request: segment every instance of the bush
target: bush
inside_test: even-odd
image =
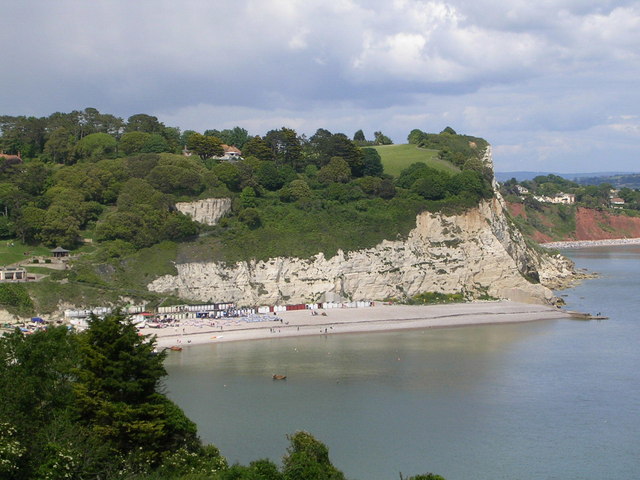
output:
[[[13,307],[22,310],[29,310],[33,309],[33,303],[24,285],[15,283],[4,283],[0,285],[0,305],[7,307]]]

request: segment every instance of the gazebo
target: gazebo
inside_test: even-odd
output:
[[[54,258],[57,258],[68,257],[70,253],[70,251],[59,246],[52,250],[51,251],[51,252]]]

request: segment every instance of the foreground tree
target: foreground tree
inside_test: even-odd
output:
[[[154,339],[139,336],[136,328],[126,316],[116,313],[102,319],[92,317],[89,328],[80,338],[81,359],[74,388],[77,410],[82,422],[118,452],[125,454],[135,451],[142,461],[158,462],[160,453],[186,446],[198,445],[195,425],[185,417],[182,411],[164,396],[158,393],[161,378],[167,374],[163,365],[165,353],[154,353]]]
[[[317,440],[309,433],[301,431],[289,436],[290,444],[283,459],[283,472],[285,480],[298,480],[302,479],[315,480],[344,480],[345,478],[343,473],[334,467],[329,458],[328,449],[325,445]]]

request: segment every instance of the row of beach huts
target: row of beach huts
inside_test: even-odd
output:
[[[365,301],[358,301],[354,302],[331,302],[267,306],[251,307],[238,307],[233,303],[216,303],[189,305],[190,304],[158,307],[154,312],[147,311],[143,305],[131,306],[119,309],[129,315],[134,323],[141,328],[148,324],[164,322],[210,320],[230,318],[249,319],[254,322],[257,315],[264,315],[266,319],[271,319],[275,315],[282,312],[300,310],[316,310],[346,308],[364,308],[373,306],[375,302]],[[91,315],[102,317],[115,310],[109,307],[100,307],[91,309],[73,310],[64,310],[64,321],[78,329],[85,329],[88,325],[88,321]]]

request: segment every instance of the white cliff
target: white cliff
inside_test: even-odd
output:
[[[195,221],[209,225],[216,225],[218,221],[231,209],[232,202],[230,198],[210,198],[191,202],[182,202],[176,203],[176,209],[184,214],[189,216]]]
[[[197,301],[232,301],[242,305],[315,302],[337,295],[352,300],[377,300],[410,296],[423,292],[464,293],[469,299],[485,295],[527,302],[548,303],[554,298],[550,289],[538,283],[572,275],[572,264],[564,259],[547,256],[528,247],[520,233],[507,218],[502,200],[499,195],[462,214],[450,216],[425,212],[416,217],[416,226],[404,241],[384,241],[375,247],[351,252],[340,252],[329,259],[321,253],[308,259],[278,257],[263,261],[248,260],[230,265],[216,262],[177,264],[178,276],[169,275],[158,278],[148,286],[151,291],[171,293]]]

